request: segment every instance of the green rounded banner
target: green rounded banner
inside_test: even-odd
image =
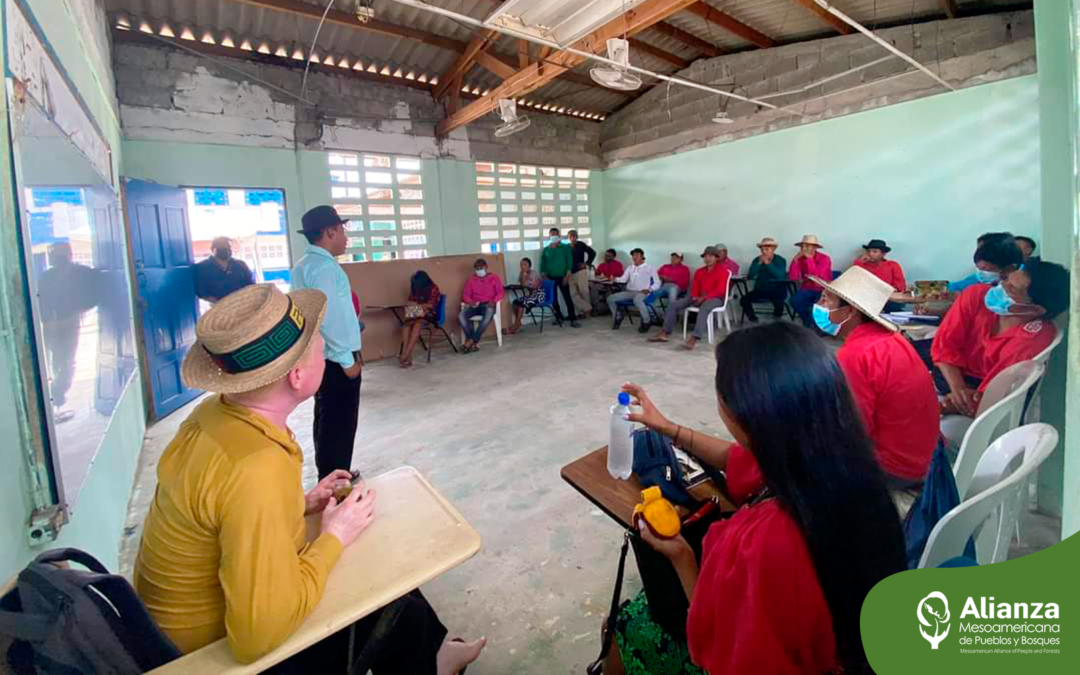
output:
[[[1075,535],[1043,551],[1014,560],[985,566],[910,570],[884,579],[866,596],[861,615],[861,633],[870,665],[878,675],[898,675],[973,672],[983,675],[1032,672],[1040,675],[1080,673],[1080,535]]]

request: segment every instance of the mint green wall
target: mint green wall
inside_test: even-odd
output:
[[[723,242],[744,268],[756,253],[755,244],[765,235],[779,239],[779,253],[790,260],[803,233],[818,234],[837,268],[846,268],[869,237],[885,238],[894,249],[890,257],[902,263],[909,279],[957,279],[971,272],[975,237],[984,231],[1007,229],[1039,238],[1038,80],[1034,75],[981,86],[609,170],[604,176],[608,244],[624,253],[640,245],[654,263],[666,262],[666,253],[678,249],[692,254],[687,264],[697,265],[703,245]]]
[[[1042,510],[1063,514],[1062,537],[1080,531],[1080,390],[1080,299],[1076,290],[1080,282],[1080,265],[1077,260],[1080,243],[1077,207],[1078,182],[1075,168],[1078,152],[1077,77],[1077,32],[1080,27],[1080,8],[1074,0],[1037,0],[1035,8],[1041,108],[1043,257],[1071,267],[1073,286],[1070,334],[1063,350],[1059,348],[1050,361],[1042,392],[1042,417],[1064,432],[1059,450],[1040,469],[1039,503]]]
[[[124,176],[176,186],[253,187],[281,188],[285,191],[289,222],[291,252],[295,260],[307,244],[295,231],[299,228],[302,215],[307,209],[330,201],[330,186],[325,152],[284,150],[205,144],[147,141],[123,141]],[[480,233],[474,162],[452,159],[425,159],[422,166],[429,254],[433,256],[479,253]],[[593,172],[590,193],[592,238],[596,247],[604,242],[603,190],[599,172]],[[507,271],[514,277],[521,254],[506,255]]]
[[[96,555],[110,568],[118,569],[118,554],[129,495],[145,428],[145,413],[140,383],[136,380],[122,396],[79,497],[72,519],[62,530],[59,540],[51,545],[80,547]],[[82,25],[68,4],[84,0],[28,0],[27,4],[61,62],[113,149],[114,165],[118,170],[121,163],[120,134],[114,96],[108,84],[108,54],[99,60],[91,46],[94,27]],[[16,411],[24,394],[12,387],[10,377],[0,382],[0,437],[7,439],[0,447],[0,532],[0,580],[5,579],[26,563],[38,550],[29,547],[25,531],[30,509],[23,447],[16,439],[24,438]],[[3,194],[5,219],[14,214],[10,182],[5,181]],[[0,141],[5,165],[10,165],[11,150],[6,129]],[[13,369],[7,350],[0,354],[0,372],[10,373]],[[4,333],[11,336],[10,314],[4,312]],[[4,276],[21,275],[21,270],[5,265]]]

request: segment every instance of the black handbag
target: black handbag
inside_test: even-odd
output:
[[[589,675],[597,675],[602,672],[603,662],[611,648],[618,614],[621,606],[621,591],[628,548],[632,545],[652,618],[673,637],[684,638],[689,602],[676,572],[669,560],[649,546],[634,528],[626,531],[621,549],[612,601],[603,636],[600,657],[586,668]],[[711,524],[728,515],[722,513],[716,500],[701,502],[691,497],[672,447],[671,439],[653,430],[639,430],[634,433],[634,452],[633,471],[645,487],[658,486],[665,498],[674,503],[691,509],[694,513],[682,522],[681,534],[694,551],[696,559],[700,562],[703,540]],[[709,475],[720,485],[724,485],[724,474],[703,465]]]

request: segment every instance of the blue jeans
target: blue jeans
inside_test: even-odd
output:
[[[672,306],[679,297],[681,292],[678,285],[670,282],[665,282],[659,289],[649,294],[646,303],[651,305],[661,298],[666,296],[668,301],[667,305]]]
[[[816,327],[812,313],[814,305],[822,295],[822,291],[816,290],[803,289],[798,291],[791,299],[791,303],[793,308],[800,318],[805,327],[812,329]]]
[[[459,323],[467,340],[474,342],[479,342],[483,334],[494,318],[495,304],[481,303],[477,308],[465,307],[459,314]],[[474,317],[481,317],[481,321],[476,323],[471,320]]]

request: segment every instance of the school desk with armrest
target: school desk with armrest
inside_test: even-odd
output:
[[[293,634],[275,650],[251,664],[241,664],[234,660],[226,639],[222,639],[150,672],[156,675],[186,675],[192,673],[220,675],[245,675],[263,671],[363,618],[469,559],[481,549],[480,536],[461,514],[412,467],[402,467],[368,480],[367,487],[377,491],[376,517],[369,529],[345,550],[329,576],[322,600]]]

